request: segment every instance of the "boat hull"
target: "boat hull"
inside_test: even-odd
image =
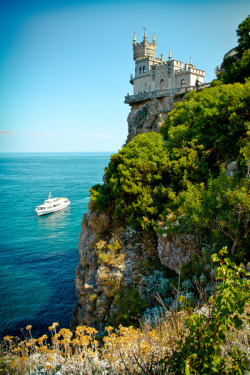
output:
[[[60,210],[64,209],[70,205],[70,201],[68,201],[68,202],[64,204],[57,207],[47,208],[49,209],[39,210],[35,209],[36,212],[38,216],[41,216],[46,215],[51,213],[56,212]]]

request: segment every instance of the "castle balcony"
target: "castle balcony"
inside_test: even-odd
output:
[[[210,87],[210,83],[206,83],[208,84],[204,84],[197,86],[191,86],[178,88],[168,89],[164,89],[138,93],[133,95],[129,95],[125,96],[125,100],[124,102],[131,105],[137,103],[143,102],[143,101],[157,98],[166,97],[173,97],[173,96],[182,94],[184,95],[190,91],[195,90],[200,91],[204,89],[204,88],[208,88]]]
[[[134,77],[133,73],[132,75],[131,73],[129,82],[133,85]]]

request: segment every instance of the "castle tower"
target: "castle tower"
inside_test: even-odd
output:
[[[147,37],[146,30],[144,31],[143,42],[139,43],[136,42],[136,36],[134,32],[133,45],[133,57],[134,61],[138,61],[136,60],[147,57],[155,58],[156,48],[156,44],[155,35],[153,35],[153,39],[152,43],[150,43],[147,41]]]

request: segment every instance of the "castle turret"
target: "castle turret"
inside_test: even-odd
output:
[[[133,55],[134,61],[138,61],[136,60],[140,59],[147,57],[150,57],[155,58],[156,49],[156,45],[155,34],[153,37],[153,41],[154,42],[150,43],[147,41],[147,37],[146,30],[144,31],[143,42],[139,43],[136,42],[136,37],[134,33],[133,44]]]
[[[172,56],[171,49],[169,51],[169,56],[168,57],[170,62],[172,60]]]
[[[136,43],[136,36],[134,32],[133,45],[137,44]]]
[[[155,32],[154,34],[153,32],[153,44],[156,44]]]

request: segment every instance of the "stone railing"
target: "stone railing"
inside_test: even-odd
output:
[[[129,95],[125,96],[125,102],[126,104],[130,104],[140,102],[151,99],[169,96],[172,97],[175,95],[180,94],[185,94],[189,92],[190,91],[195,90],[199,91],[204,89],[210,87],[210,83],[206,83],[198,86],[191,86],[178,88],[170,89],[164,89],[145,92],[138,93],[134,95]]]

